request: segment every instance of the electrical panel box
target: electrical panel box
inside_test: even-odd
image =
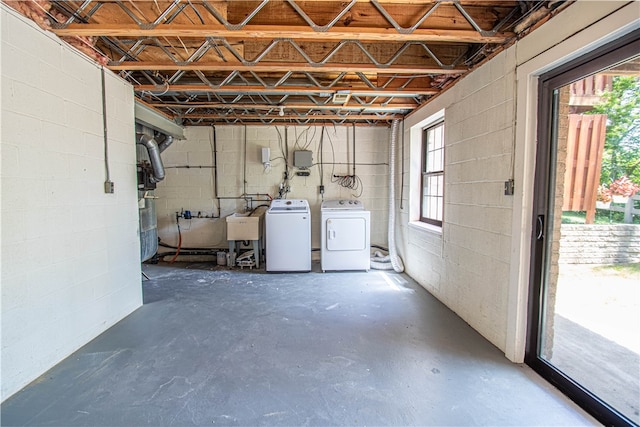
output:
[[[294,167],[301,168],[310,168],[312,165],[312,151],[308,150],[298,150],[294,152]]]

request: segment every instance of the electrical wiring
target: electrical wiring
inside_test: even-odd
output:
[[[358,198],[362,195],[363,189],[363,185],[361,179],[356,175],[332,175],[332,182],[337,184],[341,186],[352,190],[358,194],[353,194],[354,197]]]
[[[324,174],[323,151],[323,146],[325,129],[322,125],[320,139],[317,150],[317,156],[320,160],[318,165],[320,180],[320,192],[322,200],[324,201]]]
[[[276,129],[278,136],[278,141],[280,150],[285,163],[285,169],[283,179],[279,185],[278,194],[276,198],[281,199],[286,197],[290,190],[290,181],[292,177],[289,165],[289,159],[288,154],[289,150],[288,145],[288,135],[287,128],[285,125],[284,134],[284,138],[277,126]]]
[[[332,159],[331,166],[332,164],[331,176],[333,177],[335,173],[335,151],[332,139],[331,138],[329,132],[326,132],[327,138],[329,142],[331,149],[332,155]],[[334,135],[335,133],[335,125],[334,127]]]
[[[294,127],[294,131],[296,134],[296,141],[293,149],[307,150],[312,143],[315,136],[317,132],[317,127],[315,126],[311,127],[311,126],[304,129],[300,135],[297,134],[297,129],[298,128]],[[300,139],[305,135],[305,141],[304,145],[300,145]],[[313,133],[309,139],[309,130],[313,127]]]
[[[333,145],[331,142],[332,151],[334,159],[333,158],[332,167],[331,182],[336,183],[341,186],[345,188],[350,189],[357,193],[352,195],[357,198],[358,198],[362,195],[364,187],[360,178],[356,174],[355,147],[355,126],[353,126],[353,162],[351,163],[352,169],[352,174],[340,175],[335,175],[333,169],[336,163],[335,160],[335,153],[333,150]]]

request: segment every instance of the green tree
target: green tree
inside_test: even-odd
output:
[[[640,183],[640,78],[632,76],[615,76],[613,80],[611,91],[603,94],[601,103],[594,107],[588,114],[607,114],[607,120],[606,141],[603,156],[601,183],[608,184],[620,177],[626,175],[635,183]]]

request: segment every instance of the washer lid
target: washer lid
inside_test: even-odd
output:
[[[323,202],[321,206],[321,210],[364,210],[364,207],[361,201],[354,199],[341,199],[339,200],[328,200]]]
[[[278,199],[272,201],[268,212],[273,213],[309,213],[309,205],[307,200],[298,200]]]

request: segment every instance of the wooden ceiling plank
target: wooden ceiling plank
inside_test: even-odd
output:
[[[312,29],[304,26],[290,27],[281,27],[265,25],[246,25],[242,31],[227,30],[223,25],[200,25],[162,24],[152,29],[142,29],[136,24],[112,24],[71,24],[65,28],[51,30],[59,36],[80,36],[135,37],[171,37],[194,38],[212,37],[223,38],[232,41],[255,39],[271,40],[276,39],[289,39],[315,41],[335,41],[348,40],[390,42],[420,41],[425,42],[476,43],[502,43],[514,37],[514,33],[505,32],[496,34],[492,36],[483,36],[474,30],[426,29],[418,29],[409,34],[399,34],[394,28],[343,28],[322,33],[316,32]]]

